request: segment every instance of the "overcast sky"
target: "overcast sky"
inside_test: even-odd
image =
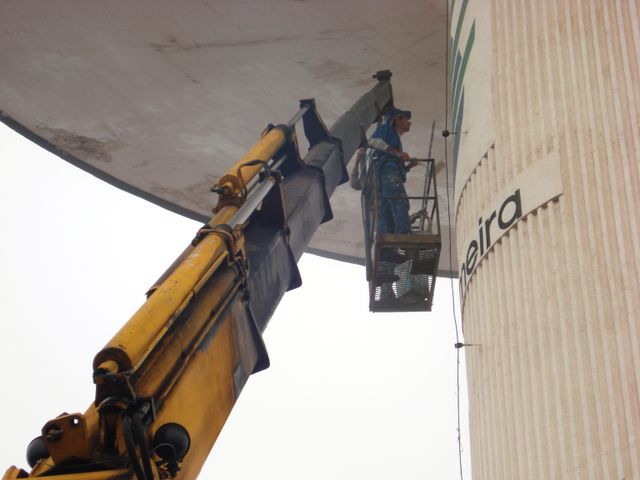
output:
[[[450,279],[438,278],[432,313],[369,314],[364,268],[305,254],[300,263],[303,286],[286,294],[264,335],[272,367],[251,377],[199,477],[206,479],[307,479],[368,480],[459,479],[456,428],[456,356]],[[4,428],[0,441],[0,472],[14,464],[26,469],[25,449],[46,421],[63,412],[83,412],[93,400],[92,358],[142,304],[146,290],[191,240],[199,225],[108,185],[34,145],[0,124],[0,186],[2,341],[0,372],[4,380],[0,421]],[[462,407],[465,479],[470,479],[465,379],[463,375]]]

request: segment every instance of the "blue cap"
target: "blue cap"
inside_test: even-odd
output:
[[[402,110],[395,107],[392,107],[386,115],[386,122],[391,123],[396,117],[400,116],[404,116],[409,119],[411,118],[411,111],[406,110]]]

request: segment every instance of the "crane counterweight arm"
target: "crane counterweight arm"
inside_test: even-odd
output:
[[[300,110],[288,124],[268,127],[253,148],[213,186],[220,197],[211,220],[198,233],[192,243],[148,292],[148,299],[94,359],[95,401],[84,414],[65,414],[46,423],[41,435],[29,446],[30,473],[12,466],[5,473],[4,480],[43,476],[67,480],[133,478],[148,480],[164,478],[194,479],[198,474],[249,375],[267,367],[269,363],[261,335],[285,292],[302,284],[296,263],[319,225],[332,218],[329,198],[337,186],[347,180],[346,163],[364,140],[366,129],[392,105],[390,72],[378,72],[377,84],[327,130],[311,100],[302,100]],[[301,119],[311,148],[303,160],[299,156],[294,123]]]

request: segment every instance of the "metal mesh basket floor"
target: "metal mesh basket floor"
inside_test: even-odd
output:
[[[441,245],[439,236],[427,234],[395,235],[391,234],[383,234],[377,239],[370,286],[370,311],[384,312],[431,311],[436,276]]]

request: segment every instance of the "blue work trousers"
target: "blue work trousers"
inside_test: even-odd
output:
[[[378,184],[379,191],[377,219],[377,233],[409,234],[411,230],[409,218],[409,203],[401,175],[396,169],[388,170],[383,170],[379,173]]]

